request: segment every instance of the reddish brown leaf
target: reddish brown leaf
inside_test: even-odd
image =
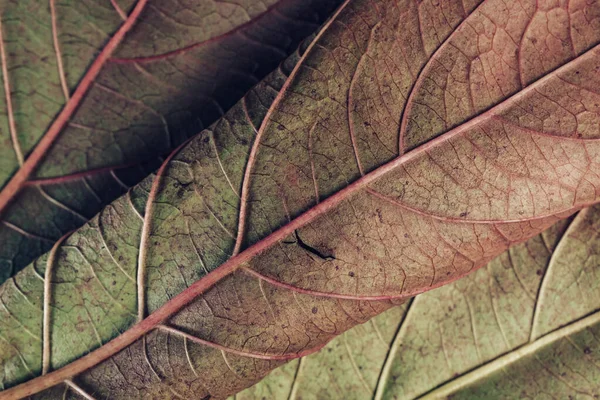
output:
[[[171,156],[158,171],[4,286],[2,297],[8,311],[22,303],[15,298],[28,293],[31,309],[10,312],[21,317],[0,324],[0,333],[11,338],[3,359],[11,372],[6,386],[38,376],[0,394],[0,398],[12,398],[37,393],[46,399],[74,391],[100,397],[128,398],[141,396],[152,398],[223,397],[250,385],[287,359],[318,350],[333,337],[411,296],[455,280],[481,266],[512,245],[536,235],[557,220],[598,201],[600,147],[598,127],[600,95],[594,92],[600,82],[597,19],[600,3],[546,6],[535,1],[514,4],[496,0],[468,5],[460,1],[434,2],[348,0],[313,40],[288,78],[281,69],[255,88],[222,119]],[[16,323],[26,327],[37,339],[13,335]],[[527,60],[537,53],[545,57],[531,69]],[[436,132],[431,115],[439,115],[445,124]]]

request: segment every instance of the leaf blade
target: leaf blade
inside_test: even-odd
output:
[[[597,304],[594,310],[585,309],[569,313],[570,320],[566,325],[556,319],[550,331],[540,335],[533,334],[540,327],[539,314],[549,318],[559,310],[562,304],[575,304],[561,300],[541,309],[536,294],[544,291],[548,281],[560,284],[563,275],[553,273],[565,270],[556,263],[562,259],[581,270],[590,268],[583,262],[572,262],[571,255],[589,249],[580,239],[594,240],[599,208],[595,207],[580,212],[573,221],[562,221],[544,233],[512,248],[480,270],[463,280],[418,296],[408,316],[406,309],[393,311],[389,316],[385,313],[373,319],[396,327],[396,337],[388,340],[391,356],[385,357],[378,353],[368,362],[363,362],[360,367],[369,374],[382,368],[381,379],[371,384],[373,399],[447,398],[495,397],[536,396],[535,385],[511,386],[517,380],[530,381],[537,368],[526,358],[561,345],[559,340],[583,334],[586,329],[595,329],[598,319],[598,297],[591,293],[589,304]],[[330,398],[364,398],[353,387],[357,378],[351,373],[336,372],[344,366],[341,338],[337,338],[326,347],[327,355],[321,353],[305,358],[303,373],[280,380],[270,376],[256,386],[238,394],[236,398],[254,398],[277,384],[284,390],[294,386],[295,390],[291,398],[314,398],[319,393],[327,393]],[[471,329],[484,333],[485,342],[478,345],[485,356],[483,360],[471,337]],[[364,337],[356,332],[350,346],[369,346],[369,336]],[[474,319],[468,317],[468,302],[475,308]],[[574,353],[566,348],[563,355],[555,354],[551,361]],[[512,366],[518,363],[531,365],[513,372]],[[596,345],[587,346],[586,355],[594,354]],[[566,396],[576,394],[567,390],[552,393]],[[586,363],[583,359],[570,365],[575,368]],[[484,388],[495,388],[491,393]]]
[[[273,0],[257,4],[243,0],[240,4],[201,2],[184,5],[149,1],[87,5],[79,2],[47,3],[26,2],[2,5],[5,51],[3,77],[5,90],[2,103],[3,144],[0,171],[0,208],[4,224],[0,225],[0,239],[7,244],[0,249],[0,281],[6,279],[49,249],[62,235],[79,227],[102,208],[158,167],[158,161],[199,129],[210,124],[294,49],[301,39],[312,32],[336,4],[336,0],[316,4]],[[11,143],[21,149],[23,164],[16,160]]]
[[[554,86],[562,78],[578,79],[568,73],[575,70],[594,80],[592,65],[598,50],[591,50],[478,117],[360,177],[353,151],[334,150],[349,182],[341,188],[321,177],[326,199],[316,199],[310,160],[303,158],[315,148],[293,143],[311,132],[311,122],[339,105],[333,93],[329,103],[319,103],[319,89],[326,88],[316,77],[321,69],[331,75],[333,82],[345,75],[332,67],[327,45],[335,48],[340,38],[349,35],[346,27],[355,25],[367,44],[372,30],[363,28],[366,20],[376,26],[381,19],[399,27],[395,6],[386,2],[384,13],[364,1],[346,2],[292,72],[291,78],[271,77],[280,86],[273,92],[270,80],[246,98],[280,99],[269,110],[259,104],[262,138],[251,143],[257,125],[247,120],[253,109],[240,104],[228,115],[240,115],[241,125],[231,123],[235,118],[228,117],[211,130],[192,141],[165,166],[157,184],[152,177],[139,186],[142,199],[151,189],[160,185],[152,201],[152,240],[148,240],[146,287],[148,317],[116,339],[122,343],[112,362],[128,366],[127,356],[147,358],[146,376],[159,367],[163,381],[147,386],[148,395],[167,396],[167,390],[185,393],[193,382],[198,393],[226,395],[252,383],[276,365],[275,356],[317,348],[336,335],[392,306],[383,300],[402,299],[453,280],[482,265],[509,246],[535,234],[595,199],[564,177],[557,190],[543,174],[554,171],[544,164],[554,149],[567,148],[573,153],[594,150],[595,139],[575,139],[572,132],[540,132],[497,121],[497,115],[507,118],[506,111],[519,110],[541,89]],[[508,190],[504,207],[487,208],[476,202],[469,203],[470,216],[457,203],[443,209],[432,202],[420,203],[418,189],[403,192],[398,185],[411,186],[404,179],[413,179],[416,188],[430,186],[435,174],[424,174],[423,164],[435,171],[435,156],[442,157],[454,144],[464,153],[486,138],[476,128],[500,123],[508,131],[490,130],[508,148],[507,136],[521,140],[518,147],[541,157],[520,156],[519,161],[536,173],[522,172],[514,191]],[[274,361],[260,363],[179,341],[182,370],[165,370],[159,354],[171,337],[158,331],[142,336],[165,320],[175,329],[228,348],[271,356]],[[227,180],[221,177],[223,166],[236,172],[227,174],[244,186],[243,175],[251,176],[246,243],[256,243],[229,259],[236,246],[234,235],[239,198]],[[222,163],[214,154],[216,140],[226,141],[235,136],[227,152],[245,160],[256,146],[261,146],[248,175],[246,165]],[[120,378],[100,383],[92,370],[78,377],[82,386],[109,392],[132,390],[124,383],[116,384]],[[451,185],[470,187],[470,175],[464,173],[452,180],[450,171],[436,173]],[[386,197],[422,211],[397,211],[397,205],[364,191],[369,185]],[[530,186],[554,198],[538,207],[531,202]],[[495,160],[510,165],[516,159],[489,151],[481,153],[485,162]],[[581,158],[551,160],[573,172]],[[65,369],[28,382],[30,386],[45,381],[47,385]],[[283,285],[265,285],[269,281],[247,275],[248,268]],[[70,261],[66,248],[62,267],[66,272],[81,263]],[[95,367],[103,374],[115,375],[108,361]],[[421,172],[416,179],[405,172],[412,161]],[[85,228],[68,240],[75,244],[84,237]],[[595,180],[593,168],[585,168],[581,176]],[[393,240],[384,249],[376,244],[384,236]],[[305,122],[292,111],[299,106],[304,112]],[[344,94],[352,79],[335,89]],[[341,179],[339,175],[324,174],[331,181]],[[353,241],[358,239],[367,244],[363,249]],[[196,381],[200,367],[204,384]],[[110,355],[105,346],[95,351]],[[503,168],[496,168],[494,173],[502,177]],[[126,349],[121,347],[136,339],[140,339]],[[314,163],[318,172],[327,165]],[[395,268],[398,258],[404,262],[401,268]],[[94,227],[90,224],[87,231],[92,238]],[[324,143],[333,137],[321,134]],[[346,108],[334,109],[347,116]],[[409,256],[397,251],[408,248]],[[200,252],[195,243],[205,243]],[[120,318],[124,326],[133,323]],[[456,160],[444,164],[457,166]],[[287,130],[299,135],[280,133]]]

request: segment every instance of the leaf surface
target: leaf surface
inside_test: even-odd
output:
[[[1,320],[0,332],[9,344],[2,348],[6,387],[27,381],[0,394],[0,398],[16,398],[37,393],[44,398],[82,393],[86,396],[121,398],[143,397],[154,398],[224,397],[252,384],[281,363],[313,352],[344,331],[421,292],[453,281],[485,264],[511,246],[526,240],[585,206],[598,201],[600,146],[596,124],[600,95],[594,92],[600,78],[593,17],[600,7],[597,2],[548,9],[532,3],[510,4],[497,0],[468,5],[461,2],[410,2],[354,0],[345,2],[306,48],[254,89],[220,121],[171,155],[158,171],[4,285],[1,299],[12,317]],[[459,93],[450,92],[463,80],[473,101],[449,106]],[[429,109],[449,120],[440,133],[424,125],[430,121]],[[487,66],[510,65],[502,73],[474,68],[487,56]],[[569,54],[554,42],[563,35]],[[32,335],[17,334],[16,324],[26,328]],[[525,62],[536,50],[541,61]],[[517,46],[507,54],[500,52],[513,42]]]
[[[335,0],[315,1],[281,0],[224,2],[208,0],[191,1],[121,0],[89,1],[28,0],[0,2],[0,169],[0,283],[48,250],[60,237],[85,223],[102,208],[158,167],[157,157],[166,155],[188,137],[213,122],[242,97],[244,93],[297,47],[299,41],[315,30],[339,2]]]
[[[483,268],[459,281],[420,295],[407,305],[390,310],[372,319],[369,323],[352,329],[334,340],[320,352],[276,370],[260,383],[234,396],[238,400],[261,398],[315,399],[324,397],[332,399],[501,398],[534,398],[547,395],[556,398],[578,397],[583,394],[598,395],[598,371],[595,366],[600,348],[596,339],[600,325],[600,301],[597,276],[600,264],[596,247],[600,210],[597,206],[580,212],[573,221],[565,220],[558,223],[544,233],[513,247]]]

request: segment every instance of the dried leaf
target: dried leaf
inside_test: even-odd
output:
[[[319,353],[281,367],[255,386],[237,395],[236,400],[268,398],[308,399],[384,399],[491,398],[495,399],[534,398],[550,395],[555,398],[567,398],[584,394],[591,396],[598,395],[598,363],[600,322],[600,294],[597,276],[600,269],[600,255],[597,248],[600,208],[597,206],[580,212],[572,222],[565,220],[526,242],[515,246],[478,271],[457,282],[418,296],[408,305],[392,309],[336,338]]]
[[[600,148],[598,126],[600,94],[593,92],[600,82],[597,18],[600,2],[546,8],[534,1],[517,3],[491,0],[469,5],[461,1],[437,2],[347,0],[313,40],[287,78],[285,67],[257,86],[221,120],[171,156],[158,171],[3,286],[0,297],[11,316],[0,321],[0,333],[8,344],[1,353],[6,387],[27,381],[0,394],[1,399],[37,394],[44,399],[72,395],[120,398],[222,398],[250,385],[284,362],[316,351],[334,337],[414,295],[456,280],[490,261],[511,246],[533,237],[559,220],[598,200]],[[436,125],[434,115],[445,121]]]

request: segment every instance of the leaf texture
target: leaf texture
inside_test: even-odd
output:
[[[230,400],[285,399],[367,399],[373,397],[382,366],[395,336],[398,326],[403,319],[408,303],[404,303],[375,317],[366,323],[355,327],[339,336],[317,353],[288,363],[273,371],[259,383],[231,397]],[[427,293],[418,296],[427,296]]]
[[[1,287],[3,304],[12,317],[1,320],[4,385],[25,383],[0,393],[0,398],[76,396],[124,398],[222,398],[248,386],[285,361],[315,352],[336,336],[412,296],[453,281],[483,265],[508,248],[540,233],[557,221],[598,200],[600,144],[597,139],[600,95],[594,92],[599,80],[596,19],[599,2],[549,6],[532,1],[515,4],[489,0],[480,3],[348,0],[339,9],[305,50],[260,84],[218,122],[171,155],[158,171]],[[439,131],[433,130],[431,112],[445,120]],[[17,325],[32,333],[21,335]]]
[[[338,0],[313,1],[283,0],[249,1],[189,1],[121,0],[81,1],[77,0],[17,1],[2,0],[0,4],[0,76],[0,187],[0,283],[45,252],[64,234],[81,226],[105,206],[159,166],[157,157],[166,155],[192,134],[211,124],[281,61],[332,12]]]
[[[480,270],[457,282],[418,296],[408,305],[392,309],[373,319],[368,324],[354,328],[328,344],[321,352],[278,369],[257,385],[235,396],[237,400],[265,398],[312,399],[323,398],[339,399],[492,398],[573,398],[598,395],[598,370],[595,366],[600,348],[597,340],[600,318],[600,301],[597,276],[600,264],[596,247],[600,210],[597,206],[580,212],[572,221],[561,221],[542,234],[513,247]]]

